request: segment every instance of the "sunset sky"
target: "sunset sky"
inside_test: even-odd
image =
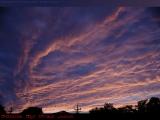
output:
[[[73,111],[74,105],[78,103],[82,108],[82,111],[87,111],[92,108],[101,106],[106,102],[114,103],[115,106],[119,106],[129,104],[134,104],[139,100],[145,99],[154,96],[160,97],[160,13],[160,8],[114,7],[23,7],[18,8],[0,8],[0,104],[1,104],[7,107],[13,106],[14,112],[19,112],[28,107],[33,106],[42,107],[44,112],[54,112],[64,110],[69,111]]]

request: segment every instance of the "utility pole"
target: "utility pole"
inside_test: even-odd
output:
[[[75,110],[78,115],[81,109],[79,105],[77,104],[74,109]]]

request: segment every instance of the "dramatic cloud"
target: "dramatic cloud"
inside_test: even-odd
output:
[[[0,22],[1,26],[0,31],[0,94],[1,104],[8,106],[13,106],[16,113],[30,106],[37,106],[42,107],[44,112],[53,112],[63,110],[72,111],[75,104],[79,103],[82,107],[83,111],[87,111],[94,107],[103,105],[106,102],[111,102],[118,106],[129,104],[134,104],[139,100],[155,96],[160,96],[160,34],[158,8],[143,8],[121,7],[116,8],[94,7],[66,7],[62,8],[56,7],[55,8],[49,7],[36,7],[32,8],[0,8],[0,15],[1,19]]]

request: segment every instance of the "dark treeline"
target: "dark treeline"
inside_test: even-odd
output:
[[[116,119],[117,120],[148,120],[160,120],[160,99],[156,97],[152,97],[151,99],[142,100],[137,102],[137,105],[133,106],[134,105],[128,105],[123,107],[117,108],[114,107],[113,104],[109,103],[105,103],[103,108],[95,108],[91,110],[90,109],[90,113],[92,120],[98,120],[98,118],[104,118],[102,119],[112,118],[112,120]]]
[[[151,99],[142,100],[137,102],[137,105],[129,105],[122,107],[119,108],[115,108],[113,104],[109,103],[105,103],[103,107],[97,108],[95,108],[89,111],[90,112],[85,114],[79,113],[68,113],[64,111],[57,113],[49,114],[52,115],[54,114],[62,117],[58,117],[62,120],[62,119],[83,120],[144,120],[142,119],[149,120],[159,120],[160,118],[160,99],[156,97],[152,97]],[[22,112],[18,114],[23,116],[24,117],[26,115],[46,115],[48,114],[43,114],[43,112],[41,108],[34,107],[30,107],[22,111]],[[8,115],[4,107],[0,105],[0,114],[3,115]],[[48,119],[47,117],[45,118],[45,117],[42,119]],[[51,118],[54,119],[56,118]],[[56,119],[58,119],[57,117]],[[69,116],[71,117],[68,117]]]

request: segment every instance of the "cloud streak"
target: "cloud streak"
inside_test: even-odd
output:
[[[18,44],[21,48],[16,51],[8,51],[15,53],[14,57],[10,55],[10,59],[14,60],[12,67],[6,67],[2,59],[6,58],[6,62],[9,62],[9,54],[7,54],[8,50],[10,47],[9,43],[1,42],[4,46],[0,53],[0,74],[1,76],[0,85],[6,87],[1,87],[0,92],[0,96],[2,96],[2,104],[18,106],[14,109],[16,113],[30,106],[37,106],[42,107],[44,112],[53,112],[63,110],[72,111],[74,105],[78,103],[82,105],[83,111],[87,111],[94,107],[103,105],[106,102],[113,102],[117,107],[129,103],[135,104],[136,101],[153,96],[160,96],[159,88],[160,86],[160,53],[158,52],[160,49],[160,44],[159,40],[160,30],[158,24],[154,19],[154,17],[147,8],[142,9],[137,9],[129,7],[109,8],[101,8],[97,7],[93,8],[85,7],[85,9],[68,7],[64,8],[47,8],[25,8],[19,11],[20,8],[14,9],[5,13],[9,17],[4,17],[5,20],[11,20],[15,22],[9,27],[7,21],[0,32],[0,33],[5,31],[5,29],[11,29],[16,28],[13,41],[14,41],[13,48],[16,48]],[[4,34],[0,37],[9,41],[9,37]],[[9,94],[9,98],[4,98],[4,94]],[[12,83],[12,84],[5,82],[9,79]],[[13,87],[8,90],[4,88],[12,86]],[[10,74],[9,78],[5,77]]]

